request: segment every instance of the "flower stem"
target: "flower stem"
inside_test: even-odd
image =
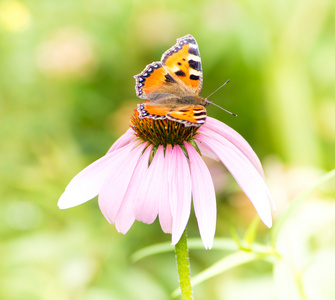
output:
[[[176,259],[179,277],[179,281],[180,285],[182,300],[193,300],[191,284],[190,271],[190,266],[188,249],[187,244],[187,239],[186,228],[185,230],[179,241],[175,246]]]

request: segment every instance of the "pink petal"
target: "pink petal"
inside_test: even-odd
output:
[[[107,153],[110,153],[118,149],[123,147],[128,144],[130,144],[128,143],[136,138],[136,136],[134,130],[131,128],[129,128],[126,132],[125,134],[124,134],[116,141],[114,143],[108,151]]]
[[[168,182],[168,176],[167,176],[170,165],[168,160],[164,158],[164,147],[159,145],[156,155],[161,155],[159,156],[163,158],[163,161],[160,157],[161,163],[161,174],[160,174],[162,182],[161,189],[158,196],[159,200],[159,221],[163,232],[172,234],[172,226],[173,222],[170,203],[169,198],[168,185],[167,180]]]
[[[135,148],[122,159],[118,160],[114,166],[109,175],[105,181],[99,193],[99,205],[102,212],[106,218],[110,223],[114,224],[117,215],[120,208],[129,184],[131,178],[138,161],[138,160],[141,155],[147,144],[143,143]],[[134,147],[135,142],[128,145]],[[123,150],[126,146],[119,150]]]
[[[196,150],[187,141],[184,144],[188,153],[191,172],[192,189],[194,208],[198,223],[201,238],[206,249],[212,249],[216,226],[216,200],[215,191],[212,178],[206,165]]]
[[[161,145],[157,150],[155,155],[149,167],[147,166],[147,171],[140,187],[137,194],[135,208],[135,214],[136,220],[141,221],[147,224],[151,224],[156,218],[159,210],[159,201],[162,190],[165,183],[163,180],[164,162],[164,150]]]
[[[72,207],[83,203],[93,198],[98,195],[104,182],[110,173],[114,168],[118,161],[123,161],[128,154],[134,146],[131,145],[115,151],[102,157],[87,167],[74,177],[71,181],[66,188],[64,193],[61,196],[58,203],[59,208],[64,209]]]
[[[250,161],[261,175],[264,179],[264,174],[262,166],[258,157],[253,150],[246,140],[238,133],[230,127],[223,123],[211,117],[207,117],[206,122],[199,130],[198,132],[202,132],[209,136],[210,134],[209,130],[213,131],[224,137],[236,146]]]
[[[140,158],[137,164],[128,187],[122,203],[119,211],[116,217],[115,223],[116,229],[120,232],[124,234],[130,229],[135,220],[135,199],[138,193],[139,186],[140,186],[145,178],[146,173],[148,168],[148,163],[151,151],[153,146],[149,145]]]
[[[191,204],[191,182],[189,165],[181,147],[177,145],[173,148],[170,146],[167,147],[165,157],[167,166],[169,166],[168,171],[167,183],[168,183],[169,198],[173,220],[172,231],[172,245],[175,245],[179,240],[185,229],[190,216]]]
[[[211,133],[208,137],[203,134],[198,134],[197,139],[206,144],[207,144],[220,159],[230,172],[253,204],[260,217],[266,226],[271,227],[272,225],[271,211],[269,201],[269,193],[263,178],[255,168],[255,167],[245,155],[238,150],[234,145],[223,137],[217,134]]]

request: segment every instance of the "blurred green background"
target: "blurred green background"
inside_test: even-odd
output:
[[[129,117],[139,101],[135,95],[133,75],[140,73],[147,64],[160,59],[162,53],[174,44],[177,38],[190,33],[196,38],[200,48],[204,75],[203,97],[207,96],[229,78],[231,82],[212,97],[212,101],[239,115],[235,118],[214,107],[208,107],[208,114],[224,122],[242,134],[258,154],[265,168],[267,182],[277,207],[274,217],[276,223],[295,197],[308,188],[335,165],[335,3],[330,0],[239,1],[199,0],[176,1],[146,0],[139,1],[87,0],[42,0],[0,1],[0,181],[0,254],[0,298],[12,300],[67,299],[101,300],[114,299],[170,299],[170,294],[179,285],[173,252],[153,256],[134,263],[130,257],[137,250],[155,243],[170,241],[170,235],[163,234],[157,221],[150,226],[137,222],[124,237],[102,217],[96,199],[74,208],[62,211],[57,208],[58,199],[73,176],[86,166],[106,153],[110,146],[129,127]],[[195,299],[256,299],[260,300],[291,299],[334,299],[335,235],[334,180],[323,185],[302,204],[281,228],[276,246],[283,258],[273,263],[258,261],[232,269],[195,287]],[[242,236],[255,216],[254,209],[236,184],[219,164],[209,162],[216,186],[218,207],[217,237],[230,237],[230,227]],[[227,253],[216,250],[191,250],[191,268],[194,276]],[[266,244],[270,234],[268,229],[260,224],[257,240]],[[189,225],[189,236],[200,237],[193,213]]]

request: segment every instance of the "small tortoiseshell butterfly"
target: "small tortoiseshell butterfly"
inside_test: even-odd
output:
[[[198,127],[205,123],[207,114],[205,106],[211,104],[212,102],[200,96],[203,84],[203,76],[200,55],[197,43],[192,35],[187,35],[178,39],[176,44],[162,55],[161,62],[154,62],[150,64],[139,74],[134,76],[136,83],[135,89],[138,97],[150,101],[144,103],[138,104],[137,109],[139,113],[139,118],[150,118],[156,120],[161,120],[166,119],[184,124],[187,127],[193,126]]]

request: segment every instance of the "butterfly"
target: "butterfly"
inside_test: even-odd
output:
[[[139,118],[150,118],[156,120],[162,120],[166,119],[183,124],[187,127],[193,126],[199,127],[206,122],[207,115],[205,106],[213,103],[200,95],[203,85],[203,75],[199,50],[198,45],[194,37],[190,34],[177,39],[177,43],[163,54],[160,62],[154,62],[146,66],[144,70],[139,74],[134,76],[136,82],[135,89],[137,97],[148,101],[137,105],[137,110],[139,114]]]

